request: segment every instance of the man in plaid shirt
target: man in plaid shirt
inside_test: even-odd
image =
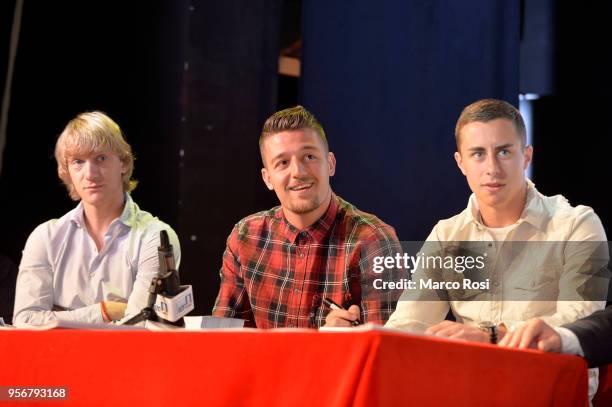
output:
[[[236,224],[228,238],[220,272],[221,286],[213,311],[214,316],[241,318],[247,321],[244,325],[262,328],[291,327],[317,328],[324,324],[329,310],[321,301],[327,297],[349,311],[334,311],[327,321],[329,325],[346,325],[355,320],[384,324],[394,309],[401,290],[374,289],[374,280],[389,277],[372,272],[373,258],[380,256],[394,256],[401,251],[394,229],[374,216],[359,210],[333,193],[328,178],[334,175],[336,164],[335,156],[329,150],[324,130],[314,116],[300,105],[274,114],[265,122],[259,141],[263,164],[262,177],[267,187],[275,192],[281,205],[246,217]]]

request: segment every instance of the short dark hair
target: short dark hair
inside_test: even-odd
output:
[[[473,122],[481,122],[485,123],[497,119],[506,119],[512,122],[520,138],[521,144],[524,148],[526,144],[526,128],[522,117],[519,111],[511,104],[502,100],[492,99],[483,99],[475,102],[464,108],[457,122],[455,129],[455,137],[458,151],[459,150],[460,138],[460,133],[464,126]]]
[[[259,140],[260,151],[261,150],[265,137],[285,131],[299,130],[308,128],[314,130],[322,140],[326,151],[329,151],[328,142],[324,131],[321,125],[312,113],[307,110],[301,105],[285,109],[272,114],[265,122]]]

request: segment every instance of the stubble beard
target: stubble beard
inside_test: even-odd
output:
[[[314,197],[306,201],[291,202],[289,209],[294,213],[299,214],[306,214],[311,212],[315,210],[319,207],[321,203],[318,197]]]

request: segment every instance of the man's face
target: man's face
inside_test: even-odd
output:
[[[525,178],[524,171],[530,163],[532,156],[532,146],[522,147],[520,137],[511,121],[506,119],[496,119],[488,122],[471,122],[464,126],[460,133],[459,151],[455,153],[455,158],[460,169],[467,179],[470,188],[475,194],[480,206],[487,206],[491,208],[502,209],[513,205],[524,204],[517,201],[524,198],[522,192],[525,185]]]
[[[262,153],[264,164],[262,171],[262,178],[269,189],[274,190],[285,212],[299,216],[306,216],[314,212],[324,211],[323,205],[327,204],[327,199],[331,194],[329,182],[329,177],[334,175],[336,162],[333,153],[325,151],[323,142],[318,134],[312,128],[281,132],[268,136],[263,140]]]
[[[94,206],[98,206],[119,199],[123,194],[123,188],[122,175],[125,173],[126,169],[124,164],[115,153],[106,150],[87,153],[79,153],[71,155],[68,159],[68,170],[73,185],[78,195],[84,203]]]

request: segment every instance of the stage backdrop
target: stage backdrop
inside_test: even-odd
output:
[[[454,160],[454,124],[463,107],[477,99],[488,97],[500,98],[518,105],[519,33],[520,24],[519,1],[387,1],[374,4],[366,0],[351,1],[304,1],[303,28],[302,103],[319,118],[327,132],[331,149],[336,155],[338,166],[332,185],[337,193],[363,210],[372,212],[395,227],[401,240],[425,239],[437,220],[455,215],[465,207],[469,189]]]

